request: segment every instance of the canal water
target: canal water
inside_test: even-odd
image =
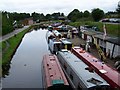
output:
[[[12,59],[10,66],[9,72],[8,75],[5,76],[5,78],[2,78],[2,87],[5,88],[42,88],[42,77],[41,68],[41,64],[43,57],[43,55],[50,53],[48,49],[48,47],[45,36],[47,31],[47,30],[43,29],[45,30],[40,29],[38,30],[34,30],[26,34],[22,40],[22,41],[17,50],[15,54]]]

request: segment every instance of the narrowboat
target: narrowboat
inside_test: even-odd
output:
[[[72,42],[69,41],[65,38],[61,38],[60,41],[62,42],[61,49],[64,49],[71,50],[72,46]]]
[[[102,62],[98,59],[93,56],[89,53],[84,50],[82,49],[84,48],[78,47],[73,47],[72,49],[72,53],[73,53],[80,59],[89,66],[97,73],[104,79],[109,83],[112,88],[118,88],[118,90],[120,89],[120,73],[118,71],[111,67],[107,65],[103,62]]]
[[[59,62],[56,56],[51,54],[47,54],[43,56],[42,66],[42,70],[43,76],[42,74],[43,84],[44,90],[72,90],[66,78],[64,73],[63,72]]]
[[[52,31],[55,37],[59,39],[62,38],[62,34],[56,30],[54,30]]]
[[[64,49],[71,50],[72,46],[72,42],[71,42],[66,39],[60,38],[62,39],[52,38],[54,39],[49,39],[49,44],[48,45],[49,49],[53,55],[54,54],[55,54],[62,49]]]
[[[57,55],[58,59],[60,62],[63,69],[63,70],[68,78],[69,81],[71,86],[75,89],[78,90],[108,90],[110,89],[110,85],[102,78],[95,72],[91,70],[92,69],[81,60],[72,53],[70,51],[66,50],[62,50],[58,52]]]
[[[58,50],[59,52],[61,48],[61,41],[59,39],[53,38],[54,39],[50,39],[49,42],[48,46],[50,51],[51,51],[52,54],[56,54]]]
[[[55,38],[54,34],[50,31],[47,31],[46,36],[47,43],[49,44],[50,39],[51,39]]]

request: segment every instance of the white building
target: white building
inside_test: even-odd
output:
[[[88,40],[93,43],[96,43],[101,47],[102,51],[106,54],[104,55],[111,57],[109,58],[114,58],[118,56],[120,56],[120,38],[116,37],[115,39],[115,37],[111,37],[107,35],[104,39],[104,33],[93,31],[89,30],[85,30],[83,31],[82,32],[82,39],[87,40]],[[94,40],[93,38],[94,36]]]
[[[114,58],[118,56],[120,56],[120,38],[111,38],[107,40],[106,45],[106,53],[109,53],[111,58],[113,57]]]

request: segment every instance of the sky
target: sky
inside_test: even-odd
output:
[[[84,12],[86,10],[90,11],[91,13],[92,9],[96,8],[100,8],[101,9],[105,12],[111,11],[115,11],[117,7],[118,3],[120,0],[1,0],[0,3],[0,11],[16,12],[21,13],[32,13],[34,12],[47,14],[51,14],[55,12],[60,12],[66,14],[64,15],[68,15],[72,10],[77,9]]]

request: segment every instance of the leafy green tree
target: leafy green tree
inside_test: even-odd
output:
[[[40,16],[40,14],[35,12],[33,12],[32,15],[34,21],[35,21],[39,20]]]
[[[30,14],[28,13],[19,13],[19,17],[21,21],[22,20],[26,18],[30,18]]]
[[[97,9],[93,9],[92,12],[92,16],[95,21],[98,21],[104,17],[104,11],[98,8]]]
[[[13,31],[13,29],[12,20],[10,18],[8,13],[6,12],[2,12],[2,35],[8,34],[9,33]]]
[[[78,19],[83,17],[83,12],[81,11],[79,15]]]
[[[64,17],[65,16],[64,13],[60,13],[62,14],[60,15]]]
[[[54,13],[51,15],[54,20],[58,20],[58,19],[61,15],[59,11],[58,13]]]
[[[51,15],[50,14],[46,14],[45,18],[47,19],[45,20],[51,20]]]
[[[90,16],[90,12],[86,10],[85,12],[84,10],[83,16],[87,18],[88,17]]]
[[[118,6],[116,10],[119,18],[120,16],[120,0],[118,3]]]
[[[10,13],[8,11],[9,17],[13,20],[15,20],[19,21],[20,20],[24,20],[25,18],[29,18],[30,16],[30,14],[28,13],[16,13],[18,12]]]
[[[78,9],[74,9],[73,11],[68,14],[67,18],[72,21],[73,21],[73,22],[78,20],[78,19],[82,17],[82,11],[81,13]]]
[[[43,13],[42,12],[39,16],[39,20],[41,21],[45,21],[45,17]]]

